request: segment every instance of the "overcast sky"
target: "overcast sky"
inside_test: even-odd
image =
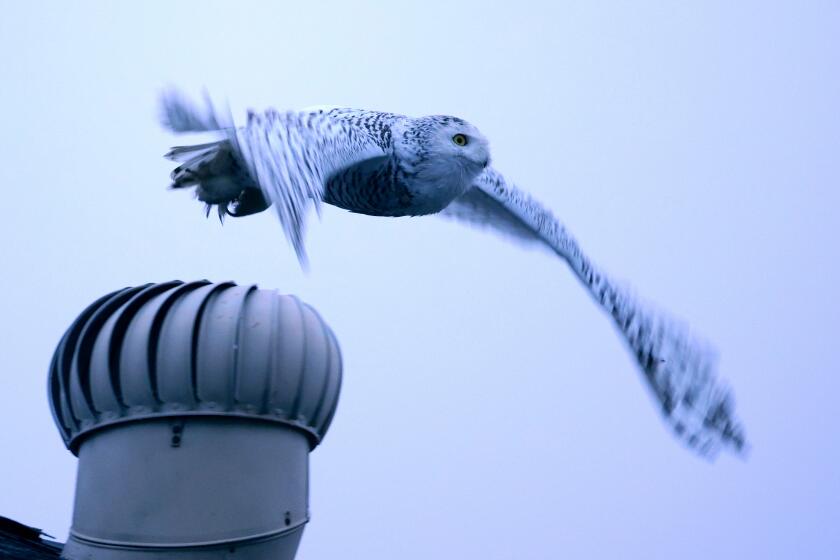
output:
[[[0,184],[3,190],[0,350],[0,512],[65,539],[70,522],[76,461],[63,447],[47,407],[45,382],[52,349],[78,312],[97,297],[122,286],[173,279],[233,280],[297,294],[319,310],[341,340],[345,365],[344,391],[331,431],[312,457],[310,521],[301,544],[299,559],[362,558],[830,558],[840,549],[840,411],[838,224],[840,162],[840,5],[836,2],[515,2],[502,9],[483,2],[367,3],[147,2],[130,10],[127,3],[6,2],[0,2]],[[303,273],[270,212],[224,224],[206,218],[190,194],[165,190],[171,165],[160,157],[176,141],[160,129],[155,118],[156,93],[167,83],[229,99],[238,117],[249,107],[301,108],[312,104],[333,104],[411,114],[454,114],[470,120],[490,138],[495,166],[554,209],[599,264],[696,328],[718,347],[722,372],[731,382],[754,449],[746,462],[727,455],[710,464],[685,449],[667,431],[612,326],[558,259],[440,219],[377,219],[328,208],[307,235],[312,271]]]

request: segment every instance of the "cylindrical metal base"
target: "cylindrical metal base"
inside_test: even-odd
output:
[[[73,524],[63,554],[64,558],[101,560],[182,558],[293,559],[308,516],[308,464],[309,442],[302,431],[274,423],[246,420],[233,417],[184,416],[115,425],[94,433],[81,443]]]

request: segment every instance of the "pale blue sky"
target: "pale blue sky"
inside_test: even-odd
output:
[[[76,460],[63,448],[46,405],[45,380],[51,352],[67,325],[88,302],[117,287],[175,278],[250,281],[299,295],[320,310],[343,344],[345,388],[331,431],[312,457],[311,512],[299,559],[337,558],[832,558],[840,547],[840,411],[838,184],[840,173],[840,6],[835,2],[519,2],[501,8],[486,2],[366,3],[185,2],[114,3],[6,2],[0,20],[0,182],[4,195],[0,398],[0,512],[64,538],[70,522]],[[490,138],[496,166],[555,210],[599,264],[693,325],[716,344],[754,447],[747,462],[724,456],[712,465],[695,457],[666,432],[619,338],[561,261],[439,219],[374,219],[329,208],[309,232],[310,274],[303,274],[270,213],[225,224],[206,219],[190,195],[165,191],[170,164],[160,157],[173,141],[155,121],[155,94],[167,83],[229,99],[234,109],[337,104],[414,114],[449,113],[471,120]]]

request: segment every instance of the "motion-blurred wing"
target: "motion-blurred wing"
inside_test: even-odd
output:
[[[543,243],[542,239],[536,234],[535,230],[510,211],[507,207],[481,188],[473,187],[449,204],[439,215],[467,223],[475,227],[485,229],[492,229],[509,237],[518,242],[528,245]]]
[[[678,437],[703,455],[714,456],[722,445],[731,447],[738,452],[746,451],[746,441],[743,428],[734,416],[734,400],[728,387],[715,376],[715,353],[702,341],[694,338],[685,325],[647,307],[629,291],[617,285],[594,266],[562,224],[543,206],[491,168],[478,177],[469,191],[450,205],[445,214],[478,226],[491,227],[524,241],[541,241],[567,262],[595,300],[612,318],[636,359],[650,388],[662,407],[662,413]]]
[[[367,159],[383,157],[384,152],[365,131],[355,129],[351,123],[329,117],[326,113],[300,113],[268,111],[260,115],[251,113],[247,125],[239,130],[238,139],[243,158],[261,190],[274,205],[279,218],[299,257],[303,260],[303,233],[306,207],[311,204],[319,211],[327,178],[337,172]]]
[[[179,94],[172,92],[162,96],[162,120],[165,126],[176,132],[219,130],[223,132],[234,153],[265,197],[273,205],[287,237],[295,249],[300,260],[305,263],[305,252],[303,238],[307,208],[311,205],[319,209],[327,179],[336,172],[370,158],[382,157],[385,153],[383,147],[369,131],[351,119],[336,117],[322,110],[302,112],[281,112],[270,110],[260,113],[249,112],[247,123],[242,127],[234,127],[229,114],[219,114],[208,101],[205,108],[200,108],[188,102]]]

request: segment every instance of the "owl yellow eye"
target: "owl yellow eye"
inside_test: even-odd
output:
[[[466,135],[458,133],[460,134],[455,134],[452,138],[452,140],[455,144],[459,146],[463,146],[467,145],[468,141],[468,139]]]

